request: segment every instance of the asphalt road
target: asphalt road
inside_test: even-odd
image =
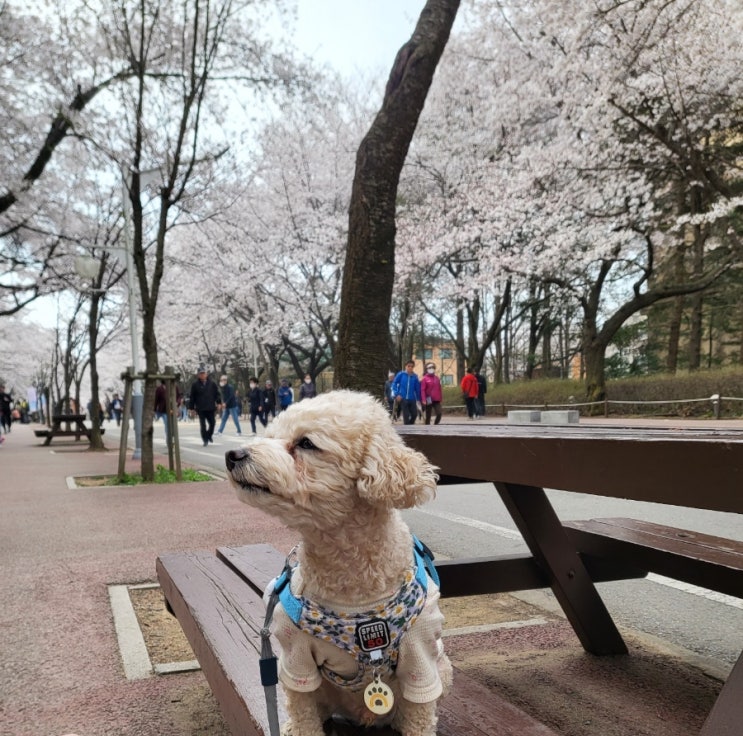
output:
[[[646,579],[599,584],[600,593],[618,625],[647,633],[695,655],[710,659],[711,668],[729,669],[743,650],[743,599],[724,596],[656,576]],[[491,484],[470,484],[465,486],[448,486],[440,488],[436,499],[424,507],[404,512],[407,521],[416,534],[426,541],[436,554],[443,557],[473,557],[524,552],[527,548]],[[575,519],[614,516],[628,516],[743,541],[743,519],[738,515],[554,491],[548,492],[560,519]],[[218,437],[207,447],[203,447],[197,422],[178,423],[182,461],[224,474],[224,453],[249,441],[250,424],[243,422],[243,436],[238,438],[230,419],[224,436]],[[518,595],[530,602],[549,607],[556,605],[550,592],[536,591]],[[159,422],[155,428],[155,441],[158,452],[165,448],[163,425]],[[108,423],[106,440],[118,439],[116,429]]]

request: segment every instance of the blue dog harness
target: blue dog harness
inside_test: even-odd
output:
[[[439,580],[430,549],[413,535],[414,566],[406,572],[403,584],[393,597],[370,610],[356,613],[331,610],[291,591],[291,577],[296,565],[287,564],[273,585],[274,591],[291,621],[304,632],[340,647],[354,657],[358,663],[358,671],[354,677],[344,677],[322,666],[320,670],[324,677],[335,684],[356,689],[362,685],[368,669],[392,671],[396,668],[401,640],[425,607],[429,576],[438,586]]]

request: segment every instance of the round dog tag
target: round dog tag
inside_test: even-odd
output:
[[[394,703],[394,696],[392,690],[376,675],[373,681],[367,687],[364,692],[364,697],[365,703],[368,709],[377,715],[384,715],[388,713],[392,710]]]

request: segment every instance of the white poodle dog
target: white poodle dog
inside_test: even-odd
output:
[[[331,392],[293,405],[247,447],[226,453],[227,469],[240,500],[273,514],[301,534],[296,566],[277,584],[281,592],[271,628],[281,645],[278,674],[286,692],[289,720],[282,728],[282,736],[324,736],[323,723],[335,713],[365,726],[390,724],[404,736],[436,736],[436,702],[451,687],[452,671],[441,642],[443,618],[438,606],[439,593],[435,571],[396,509],[419,505],[435,495],[437,477],[433,466],[419,453],[407,447],[392,426],[387,411],[369,395],[345,390]]]

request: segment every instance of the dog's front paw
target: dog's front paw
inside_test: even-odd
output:
[[[283,724],[280,731],[280,736],[317,736],[324,736],[325,732],[323,728],[320,728],[319,732],[308,726],[303,728],[294,723],[290,719]]]

